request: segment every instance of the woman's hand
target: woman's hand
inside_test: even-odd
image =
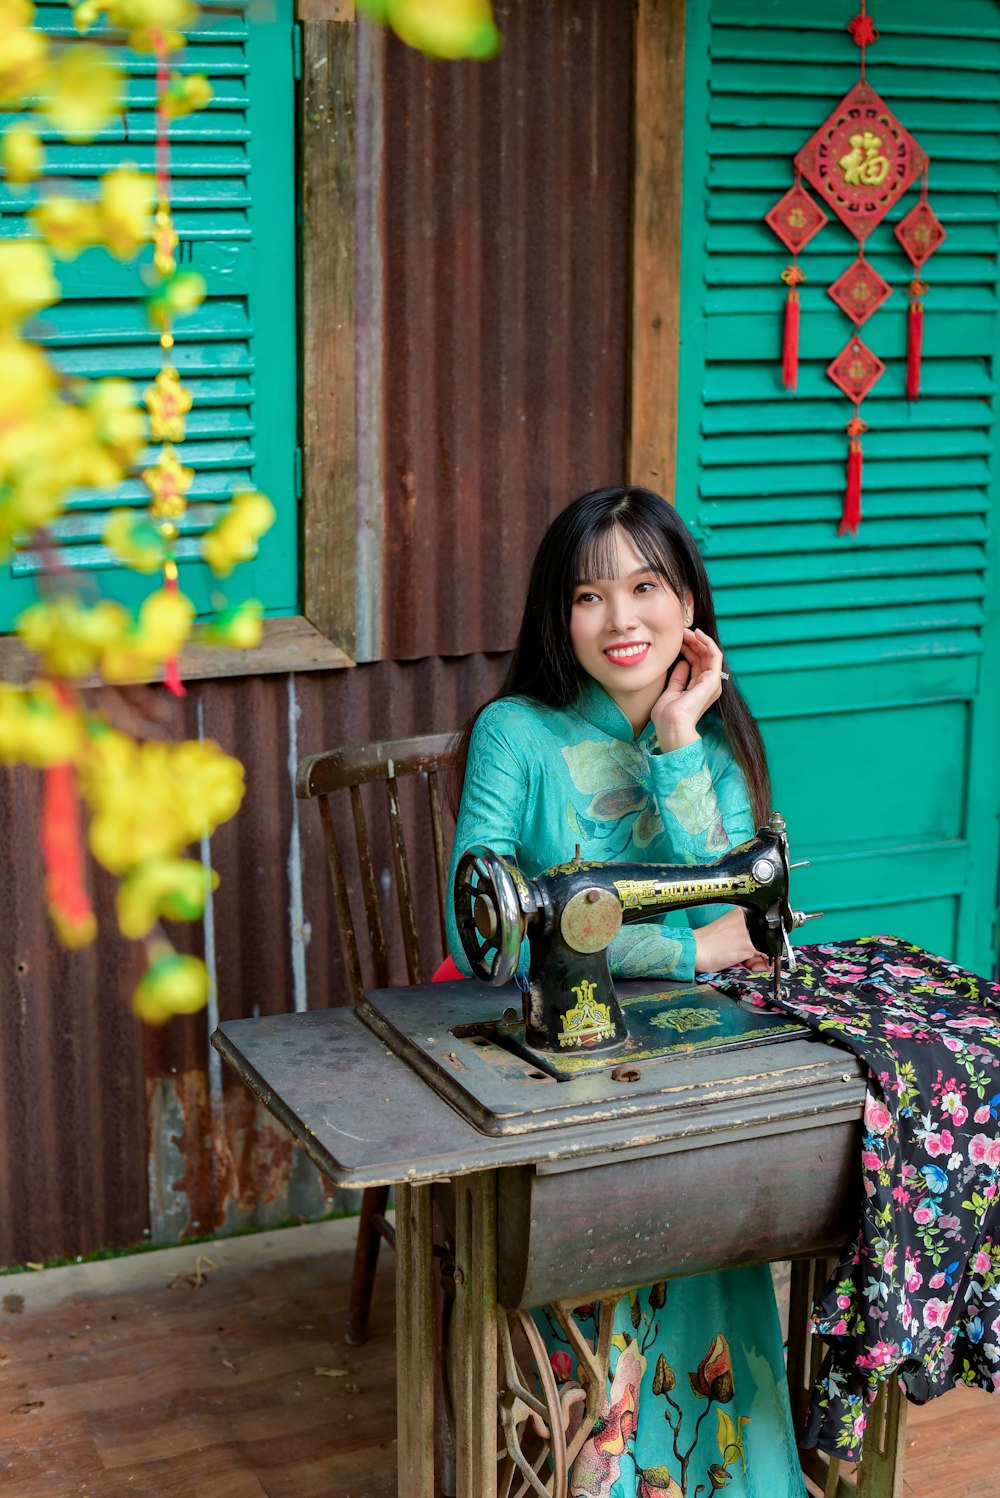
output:
[[[685,629],[680,658],[669,674],[663,692],[652,707],[651,716],[661,750],[668,752],[698,741],[697,725],[703,714],[721,696],[723,656],[720,646],[702,630]]]
[[[750,970],[762,970],[770,966],[769,958],[755,949],[751,941],[742,910],[737,907],[704,926],[695,928],[696,949],[695,972],[711,972],[741,964]]]

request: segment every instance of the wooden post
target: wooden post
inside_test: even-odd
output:
[[[411,1498],[435,1498],[434,1449],[435,1413],[435,1344],[433,1278],[434,1273],[431,1186],[396,1186],[396,1216],[397,1446],[399,1493]]]
[[[355,25],[351,7],[338,0],[304,0],[299,14],[331,16],[336,19],[302,19],[301,105],[302,192],[301,196],[303,480],[304,613],[309,620],[353,658],[356,643],[355,602],[357,484],[355,441]]]
[[[455,1440],[457,1471],[457,1498],[497,1498],[497,1410],[498,1388],[497,1341],[497,1258],[496,1173],[487,1171],[455,1181],[455,1256],[456,1266],[454,1322],[449,1351],[450,1380],[455,1418]]]
[[[685,0],[638,0],[635,29],[633,191],[631,290],[631,359],[629,400],[627,472],[631,483],[649,487],[674,502],[676,462],[680,292],[681,210],[683,154]]]

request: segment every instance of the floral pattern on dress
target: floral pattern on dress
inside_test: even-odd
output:
[[[729,843],[710,773],[706,765],[693,774],[680,780],[665,804],[685,832],[692,836],[704,836],[704,846],[709,854],[721,855],[729,849]]]
[[[883,1381],[897,1375],[912,1402],[923,1403],[959,1383],[1000,1391],[1000,986],[894,938],[875,936],[844,945],[800,947],[797,972],[786,979],[778,1008],[801,1018],[823,1037],[849,1048],[869,1066],[861,1157],[863,1200],[861,1223],[815,1309],[813,1324],[829,1348],[815,1387],[805,1445],[816,1445],[849,1461],[858,1459],[868,1412]],[[735,997],[768,1007],[772,996],[759,977],[733,970],[711,980]]]
[[[638,849],[646,848],[663,833],[663,823],[649,782],[645,747],[612,739],[608,741],[580,740],[561,749],[575,788],[593,797],[583,813],[567,803],[567,813],[572,831],[584,841],[609,840],[624,830]]]
[[[668,1326],[669,1282],[660,1282],[624,1297],[629,1330],[616,1332],[612,1340],[614,1366],[604,1404],[591,1433],[573,1463],[569,1489],[571,1498],[702,1498],[730,1485],[737,1472],[747,1473],[744,1432],[751,1416],[730,1414],[736,1395],[732,1356],[726,1336],[717,1331],[695,1370],[690,1370],[682,1387],[664,1352],[659,1352],[650,1378],[649,1359],[660,1345],[661,1322]],[[643,1399],[654,1405],[661,1401],[666,1433],[656,1464],[643,1467],[635,1454],[639,1407]],[[543,1309],[535,1314],[543,1319],[551,1366],[560,1384],[572,1380],[572,1358],[559,1344],[565,1340],[552,1314]],[[575,1312],[580,1327],[596,1341],[599,1323],[596,1306],[588,1305]],[[716,1419],[708,1419],[714,1407]]]

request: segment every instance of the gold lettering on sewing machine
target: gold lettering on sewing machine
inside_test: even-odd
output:
[[[578,1002],[561,1015],[562,1032],[559,1037],[560,1048],[578,1047],[590,1042],[597,1042],[614,1037],[610,1006],[595,1001],[594,996],[597,986],[594,981],[583,979],[579,985],[574,985],[571,990]]]
[[[761,886],[748,874],[698,878],[683,882],[650,880],[617,880],[614,884],[624,911],[655,906],[682,906],[688,901],[709,896],[728,898],[753,892]]]

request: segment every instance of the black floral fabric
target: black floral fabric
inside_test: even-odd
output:
[[[821,1036],[854,1052],[869,1068],[861,1159],[864,1198],[861,1220],[814,1312],[814,1327],[829,1346],[815,1388],[805,1442],[852,1461],[858,1459],[868,1411],[883,1381],[896,1374],[912,1402],[923,1403],[959,1383],[1000,1390],[1000,1210],[997,1205],[1000,1140],[1000,987],[893,937],[869,937],[844,945],[815,945],[799,948],[797,973],[786,978],[779,1008],[800,1018]],[[726,973],[712,980],[735,997],[773,1007],[766,975]]]

